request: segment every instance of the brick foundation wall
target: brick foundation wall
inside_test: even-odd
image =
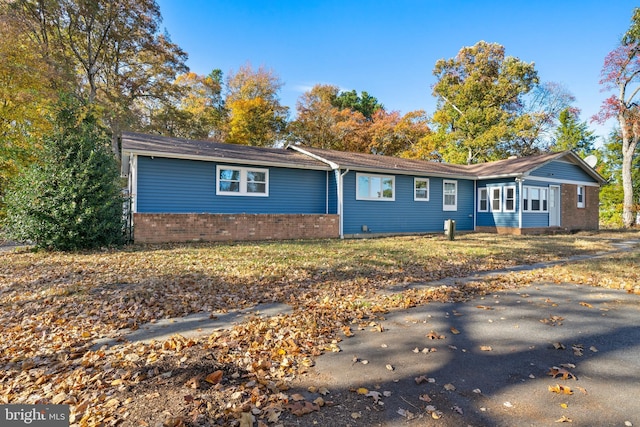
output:
[[[577,186],[570,184],[563,184],[561,187],[561,223],[562,229],[569,231],[580,230],[597,230],[599,227],[599,187],[585,186],[585,208],[577,208]]]
[[[230,241],[263,240],[312,239],[319,238],[339,238],[339,215],[267,214],[188,214],[134,213],[134,242],[139,243],[158,243],[200,241]]]

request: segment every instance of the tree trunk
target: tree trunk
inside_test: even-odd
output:
[[[633,124],[629,122],[628,118],[621,114],[619,117],[619,122],[621,127],[622,139],[622,174],[623,196],[623,208],[622,217],[624,228],[631,228],[635,223],[635,212],[636,202],[633,198],[633,191],[632,170],[633,158],[638,141],[638,137],[636,129],[632,129]]]

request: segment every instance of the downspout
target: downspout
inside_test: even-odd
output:
[[[522,233],[523,211],[523,183],[524,179],[522,177],[518,177],[514,180],[518,183],[519,188],[518,189],[519,195],[518,200],[519,198],[518,209],[518,228]]]
[[[344,239],[344,217],[343,213],[344,209],[343,194],[343,177],[350,171],[347,169],[342,173],[340,173],[340,169],[334,169],[338,176],[338,186],[337,190],[338,202],[339,227],[340,239]]]
[[[474,180],[474,194],[473,201],[474,199],[473,212],[473,230],[477,232],[477,211],[478,207],[477,202],[477,197],[478,193],[477,190],[477,180]]]

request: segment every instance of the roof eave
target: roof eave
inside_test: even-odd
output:
[[[128,154],[132,154],[142,156],[168,158],[184,160],[193,160],[215,162],[231,164],[247,164],[263,166],[318,170],[329,170],[328,167],[317,166],[284,162],[277,162],[254,160],[199,155],[179,154],[160,151],[133,149],[127,149],[123,147],[122,152]]]

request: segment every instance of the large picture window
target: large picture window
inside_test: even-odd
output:
[[[447,180],[443,180],[443,211],[457,211],[457,181]]]
[[[371,175],[357,173],[356,178],[356,200],[382,200],[391,201],[395,200],[395,180],[393,176]]]
[[[548,188],[542,187],[525,186],[523,189],[523,211],[528,212],[548,212],[548,207],[547,203],[548,199]]]
[[[429,201],[429,178],[414,178],[414,201]]]
[[[216,186],[216,195],[222,195],[262,196],[268,196],[268,170],[251,168],[217,165]]]

